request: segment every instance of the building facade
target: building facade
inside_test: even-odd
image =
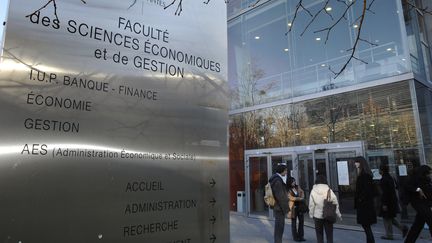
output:
[[[402,0],[372,1],[361,24],[363,1],[303,1],[299,8],[298,1],[280,0],[259,1],[249,0],[231,0],[228,4],[228,30],[229,80],[232,98],[230,111],[229,140],[230,186],[231,210],[240,211],[248,215],[273,216],[262,200],[265,185],[276,163],[286,162],[290,171],[308,195],[317,174],[324,174],[339,198],[342,212],[348,214],[353,213],[353,198],[356,174],[353,158],[357,156],[366,156],[377,181],[380,177],[378,169],[381,164],[388,164],[392,174],[402,185],[414,168],[422,164],[432,164],[432,94],[430,46],[432,38],[432,16],[420,10],[428,6],[428,1],[408,1]],[[354,45],[356,49],[353,60],[349,61]],[[360,38],[356,38],[360,27]]]

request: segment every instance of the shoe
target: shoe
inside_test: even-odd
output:
[[[393,237],[385,236],[381,236],[381,239],[388,240],[394,240]]]
[[[302,242],[305,241],[307,240],[305,238],[302,238],[298,240]]]
[[[405,225],[404,224],[402,231],[403,238],[405,238],[409,230],[409,228]]]

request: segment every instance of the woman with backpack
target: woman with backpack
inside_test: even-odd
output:
[[[358,175],[356,183],[356,188],[354,200],[354,207],[357,211],[357,223],[361,225],[366,233],[366,237],[367,243],[375,243],[375,241],[371,227],[371,225],[377,223],[377,218],[374,203],[374,199],[377,193],[375,188],[373,182],[372,172],[365,158],[360,156],[355,158],[355,165],[358,171]]]
[[[304,192],[296,183],[295,178],[289,177],[287,181],[287,190],[289,201],[289,208],[290,210],[287,217],[291,219],[292,232],[293,240],[298,242],[305,241],[304,236],[304,214],[307,210],[307,206],[305,202],[304,196]],[[298,220],[298,229],[297,226],[297,218]]]
[[[327,243],[333,243],[333,225],[335,223],[324,219],[324,208],[325,200],[326,200],[337,206],[335,212],[337,217],[341,220],[341,214],[340,214],[338,201],[336,196],[327,184],[326,178],[322,175],[318,175],[316,178],[315,184],[310,194],[309,201],[309,216],[314,219],[315,228],[317,243],[324,243],[323,236],[325,230]]]

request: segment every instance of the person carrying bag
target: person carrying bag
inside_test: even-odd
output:
[[[336,211],[337,207],[337,204],[334,204],[332,200],[331,199],[331,189],[329,188],[327,192],[327,196],[325,200],[324,198],[323,213],[323,219],[329,222],[334,224],[337,220],[337,215]]]
[[[337,217],[340,221],[342,219],[340,214],[338,201],[336,196],[327,184],[326,178],[322,175],[318,175],[310,195],[309,202],[309,216],[314,219],[316,238],[318,243],[324,243],[324,232],[325,230],[327,241],[329,243],[333,243],[333,225],[336,221]]]

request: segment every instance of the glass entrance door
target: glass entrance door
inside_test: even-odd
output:
[[[276,169],[277,165],[282,163],[286,164],[288,172],[288,176],[290,176],[290,174],[294,174],[293,171],[294,167],[293,160],[293,155],[291,154],[282,154],[280,155],[270,155],[271,161],[271,173],[268,175],[270,176],[276,173]],[[270,213],[269,215],[272,219],[274,217],[273,212],[271,209],[268,209]],[[266,207],[268,206],[266,205],[265,205]]]
[[[248,214],[253,215],[259,215],[268,216],[268,208],[264,202],[264,188],[268,181],[268,161],[267,156],[259,156],[255,157],[249,157],[246,165],[247,167],[247,192],[248,198],[247,202],[248,206]]]
[[[310,192],[311,191],[314,184],[314,170],[313,155],[312,153],[308,153],[306,154],[299,154],[298,157],[298,183],[300,187],[304,190],[305,194],[305,198],[309,198]]]
[[[342,213],[353,214],[353,199],[355,187],[356,173],[355,167],[353,162],[355,157],[363,154],[364,144],[360,141],[352,142],[291,147],[286,148],[251,150],[245,152],[245,200],[246,215],[257,216],[273,217],[272,210],[265,204],[264,200],[265,186],[268,182],[268,180],[275,171],[277,164],[282,163],[286,163],[288,168],[288,175],[296,178],[297,182],[305,192],[305,197],[308,199],[317,175],[321,175],[325,176],[329,184],[339,198]],[[344,174],[339,174],[343,170],[338,171],[338,163],[346,165],[343,169]],[[340,175],[344,176],[343,183],[339,184]]]
[[[268,182],[269,178],[275,173],[276,166],[281,163],[285,163],[288,168],[288,172],[293,171],[293,154],[278,154],[274,155],[268,154],[263,154],[256,156],[252,155],[248,157],[246,165],[247,167],[246,169],[247,173],[246,177],[247,181],[246,196],[247,194],[248,215],[259,216],[268,216],[272,217],[271,210],[265,203],[264,200],[265,186]]]
[[[288,176],[293,174],[293,157],[291,154],[288,154],[284,155],[273,155],[271,156],[272,172],[271,174],[277,173],[276,172],[275,170],[277,165],[281,163],[285,163],[287,166],[288,172]]]
[[[355,150],[350,151],[328,152],[329,162],[329,173],[328,180],[329,184],[339,199],[340,210],[342,214],[355,214],[354,203],[355,185],[357,174],[356,169],[354,164],[354,160],[356,156],[361,154]]]
[[[320,175],[322,175],[328,178],[327,167],[328,164],[327,161],[326,157],[327,158],[325,150],[315,150],[314,159],[315,157],[315,172],[317,176]]]

